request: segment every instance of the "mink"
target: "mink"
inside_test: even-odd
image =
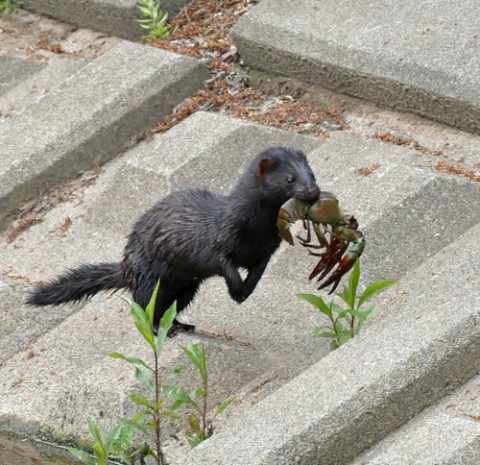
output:
[[[160,278],[160,286],[155,307],[154,324],[156,328],[165,311],[176,301],[178,313],[192,302],[202,282],[212,276],[224,276],[230,296],[239,304],[251,295],[263,274],[271,257],[280,244],[281,240],[276,223],[280,207],[291,197],[314,202],[321,193],[306,157],[301,151],[289,148],[273,147],[260,153],[249,163],[230,195],[225,196],[205,190],[194,188],[173,192],[161,200],[140,217],[129,234],[122,261],[114,263],[84,264],[68,271],[53,281],[38,286],[31,291],[27,303],[34,306],[57,305],[86,299],[102,291],[128,289],[133,295],[133,300],[145,309]],[[175,320],[170,335],[180,332],[194,331],[194,327]],[[242,279],[238,269],[247,270],[246,278]]]

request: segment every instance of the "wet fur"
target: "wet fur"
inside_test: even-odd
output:
[[[178,312],[183,309],[193,300],[202,281],[213,276],[224,276],[230,295],[237,302],[242,302],[253,292],[271,257],[280,244],[280,238],[276,224],[278,212],[282,204],[293,196],[307,200],[315,200],[320,193],[304,153],[299,151],[277,147],[267,150],[256,156],[248,166],[230,195],[222,196],[203,189],[190,189],[172,193],[156,204],[136,222],[129,236],[122,262],[85,265],[68,271],[52,282],[35,288],[27,302],[37,306],[78,301],[105,290],[126,288],[132,292],[134,300],[143,307],[148,303],[157,280],[162,279],[156,305],[155,318],[156,325],[165,311],[176,299]],[[239,268],[248,270],[247,276],[243,281],[239,273]],[[175,322],[176,328],[194,329],[190,326]]]

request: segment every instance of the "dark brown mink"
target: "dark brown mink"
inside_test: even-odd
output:
[[[156,327],[165,311],[176,301],[178,313],[194,299],[202,281],[213,276],[224,276],[230,296],[239,304],[251,295],[264,272],[269,260],[281,242],[276,223],[280,207],[292,196],[312,202],[318,198],[320,191],[306,157],[301,151],[289,148],[273,147],[260,153],[249,163],[230,195],[224,196],[202,189],[190,189],[174,192],[162,199],[138,219],[129,235],[122,261],[113,263],[85,264],[67,271],[51,282],[36,287],[28,297],[27,303],[36,306],[55,305],[84,300],[102,291],[126,288],[133,294],[133,300],[143,307],[147,305],[159,278],[161,283],[156,303],[154,322]],[[175,320],[171,333],[193,331],[194,327]],[[247,277],[243,280],[238,269],[247,269]]]

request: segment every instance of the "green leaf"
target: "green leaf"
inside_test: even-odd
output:
[[[157,3],[153,1],[146,2],[140,1],[136,4],[144,18],[137,20],[140,26],[144,29],[151,31],[148,35],[144,36],[144,38],[157,38],[161,39],[166,37],[169,33],[166,24],[168,17],[168,12],[163,12],[160,6],[160,2]]]
[[[206,397],[206,395],[203,389],[199,387],[198,387],[191,391],[190,396],[193,398],[197,397],[195,396],[199,396],[203,399],[207,398]]]
[[[321,312],[326,315],[330,317],[331,317],[332,314],[331,309],[325,302],[321,297],[311,294],[305,293],[301,293],[303,294],[297,294],[297,298],[298,297],[310,303],[311,304]]]
[[[208,380],[208,375],[207,371],[206,360],[205,347],[202,345],[197,345],[189,341],[187,348],[183,347],[181,348],[192,361],[198,369],[201,375],[204,385],[206,385]]]
[[[359,320],[364,320],[365,318],[365,316],[363,312],[356,310],[349,310],[349,312],[348,313],[355,317],[361,319]]]
[[[175,386],[163,383],[163,384],[160,385],[160,388],[161,392],[167,395],[170,395],[178,389]]]
[[[97,442],[93,447],[93,452],[94,450],[96,460],[98,465],[106,465],[107,463],[107,457],[104,450],[103,445],[103,444]]]
[[[133,401],[138,404],[141,405],[143,405],[153,410],[153,406],[149,400],[147,398],[140,394],[135,391],[132,391],[131,396]]]
[[[143,360],[138,358],[126,356],[122,354],[115,352],[114,352],[107,354],[111,357],[117,359],[121,359],[135,365],[139,365],[144,367],[152,371],[154,370],[146,364]]]
[[[187,441],[191,448],[193,448],[195,447],[202,442],[204,441],[200,439],[191,434],[186,434],[185,437]]]
[[[334,313],[339,314],[344,313],[344,312],[349,310],[350,309],[346,309],[340,305],[335,302],[331,301],[329,306],[333,314]]]
[[[128,419],[124,422],[133,426],[135,426],[139,424],[143,424],[145,420],[145,416],[149,414],[148,413],[147,411],[142,411],[138,413],[131,419],[132,420]]]
[[[338,347],[342,346],[344,344],[350,340],[352,336],[351,332],[348,330],[343,330],[338,332]]]
[[[148,436],[150,432],[150,430],[145,425],[146,416],[150,413],[144,410],[140,412],[135,416],[133,420],[126,420],[125,423],[131,426],[135,430],[140,432],[146,436]]]
[[[155,31],[153,32],[147,36],[145,36],[146,39],[153,38],[161,39],[165,38],[169,36],[169,33],[164,31]]]
[[[367,310],[363,311],[364,318],[365,320],[369,318],[375,313],[376,309],[376,305],[371,305]]]
[[[335,339],[336,340],[332,340],[330,344],[330,350],[333,351],[339,348],[339,345],[337,340]]]
[[[102,444],[102,439],[101,434],[94,420],[90,418],[87,419],[88,426],[92,435],[97,442],[101,444]]]
[[[72,455],[83,462],[88,465],[95,465],[96,463],[94,457],[83,451],[73,448],[68,447],[68,450]]]
[[[176,411],[172,410],[167,410],[160,413],[162,414],[160,415],[175,419],[179,419],[181,418],[179,414]]]
[[[106,442],[107,448],[106,446],[105,457],[108,458],[113,456],[114,451],[118,451],[123,448],[128,448],[130,444],[131,434],[129,435],[125,430],[127,425],[123,424],[119,424],[113,429],[107,437]],[[121,444],[120,439],[123,439]]]
[[[338,334],[339,333],[343,331],[343,325],[341,321],[340,320],[336,320],[335,323],[335,330]]]
[[[216,410],[212,418],[213,421],[217,416],[218,416],[235,401],[235,397],[232,397],[221,404]]]
[[[332,326],[326,325],[320,325],[315,328],[315,330],[321,331],[326,330],[332,330]]]
[[[154,382],[150,372],[151,371],[147,371],[144,367],[140,366],[137,366],[135,372],[135,376],[137,380],[151,392],[153,393],[155,389]]]
[[[352,295],[351,290],[349,286],[344,286],[343,290],[342,292],[337,294],[348,306],[349,308],[353,308],[350,304],[352,300]]]
[[[190,426],[195,433],[199,435],[202,434],[202,429],[201,429],[198,417],[193,413],[190,413],[188,417],[188,421]]]
[[[185,369],[185,366],[180,366],[182,367],[178,367],[173,370],[168,377],[168,379],[173,379],[177,378],[180,374],[182,374]]]
[[[150,20],[144,19],[146,20],[137,20],[138,23],[142,28],[147,29],[151,29],[151,24]]]
[[[176,306],[176,302],[174,302],[161,318],[158,330],[157,340],[156,347],[156,351],[157,355],[160,355],[162,351],[169,331],[172,327],[173,323],[177,313]]]
[[[200,408],[198,404],[191,395],[187,392],[181,389],[177,389],[173,392],[171,392],[171,397],[178,401],[183,405],[188,405],[194,408],[200,412]]]
[[[344,287],[343,291],[340,293],[337,295],[347,304],[350,309],[354,309],[359,279],[360,279],[360,260],[357,260],[354,265],[353,269],[349,277],[349,285]]]
[[[358,306],[357,308],[361,307],[364,303],[375,295],[383,291],[389,287],[393,285],[399,284],[399,282],[395,280],[380,280],[375,282],[368,286],[362,294],[359,299]]]
[[[108,434],[107,439],[107,443],[110,443],[115,441],[118,440],[122,433],[122,429],[124,426],[123,424],[119,424]]]
[[[318,326],[314,331],[315,336],[321,338],[336,338],[337,336],[334,332],[328,331],[322,331]]]
[[[355,330],[355,334],[358,334],[367,320],[375,313],[376,307],[377,306],[373,305],[366,310],[362,312],[363,316],[358,322]]]
[[[160,280],[159,278],[155,287],[149,302],[146,308],[145,307],[145,312],[149,320],[152,327],[153,328],[154,315],[155,311],[156,303],[157,298],[160,285]]]
[[[337,318],[340,319],[345,319],[349,321],[351,320],[346,316],[351,313],[352,310],[350,309],[345,309],[341,308],[343,309],[338,313]]]
[[[354,265],[352,272],[350,273],[349,280],[349,284],[351,296],[351,299],[349,304],[350,308],[354,308],[355,304],[356,297],[359,279],[360,277],[360,261],[358,258]]]
[[[142,335],[147,342],[154,350],[155,344],[153,332],[153,328],[145,312],[140,305],[128,299],[121,297],[121,299],[127,302],[130,306],[131,312],[134,317],[137,329]]]

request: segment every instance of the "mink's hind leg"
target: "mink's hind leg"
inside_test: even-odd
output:
[[[165,278],[161,283],[157,297],[154,318],[154,329],[156,334],[157,332],[160,321],[164,314],[176,300],[177,303],[177,315],[193,300],[200,285],[199,279],[171,292],[173,285]],[[175,319],[172,328],[169,333],[169,337],[182,333],[191,333],[195,332],[195,326],[183,323]],[[137,292],[136,294],[139,298],[143,294],[144,300],[146,293]]]
[[[177,302],[177,315],[192,302],[198,290],[200,283],[198,280],[193,282],[188,285],[183,287],[176,292],[173,298],[172,303],[175,299]],[[183,333],[195,333],[195,326],[183,323],[175,319],[171,330],[169,333],[169,337],[172,337],[178,334]]]

